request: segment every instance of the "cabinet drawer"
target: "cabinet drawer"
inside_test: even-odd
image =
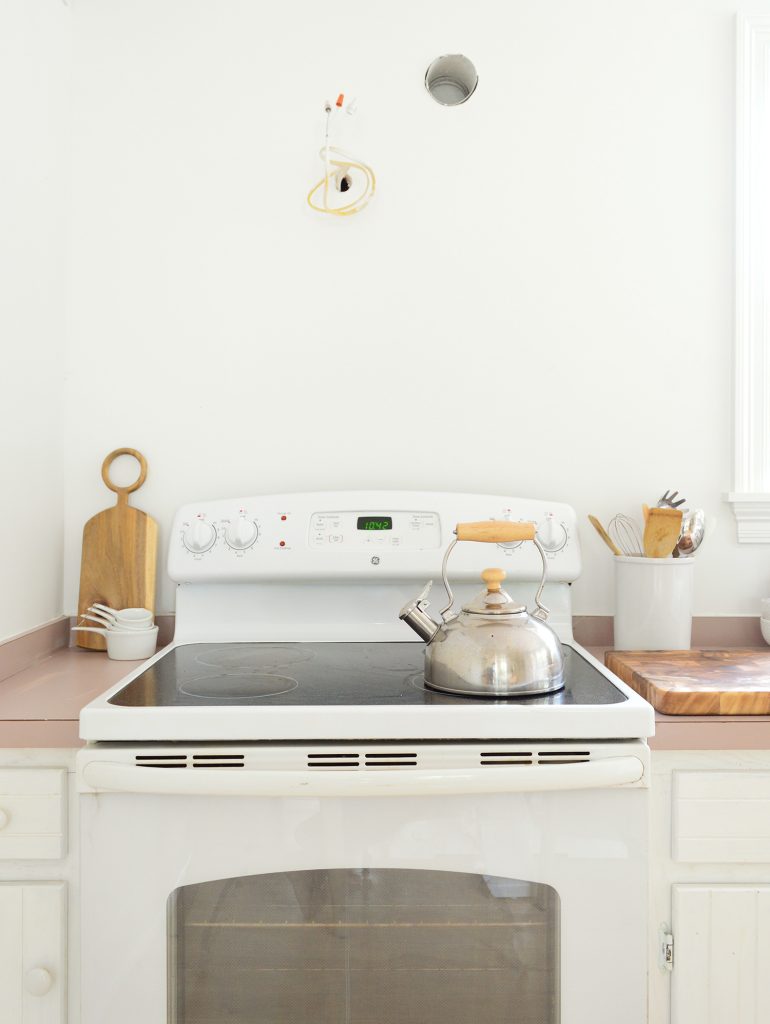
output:
[[[66,824],[66,771],[62,769],[13,768],[0,770],[0,860],[17,859],[56,859],[65,855]]]
[[[725,863],[770,863],[770,771],[750,771],[735,770],[726,772],[706,771],[676,771],[673,780],[673,858],[679,861]]]
[[[5,1024],[64,1024],[66,1013],[65,899],[66,891],[63,883],[13,883],[0,883],[0,1020]]]

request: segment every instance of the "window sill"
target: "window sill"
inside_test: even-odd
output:
[[[737,524],[738,543],[770,543],[770,493],[738,493],[734,492],[726,495],[726,499],[732,505]]]

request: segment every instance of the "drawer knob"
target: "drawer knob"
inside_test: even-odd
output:
[[[0,831],[9,823],[10,819],[10,813],[0,808]]]
[[[31,995],[36,996],[43,996],[49,992],[53,984],[53,974],[43,967],[31,968],[26,974],[24,983],[26,991]]]

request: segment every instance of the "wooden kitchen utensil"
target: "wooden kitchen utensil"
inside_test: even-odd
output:
[[[588,519],[594,527],[599,535],[612,552],[613,554],[618,556],[622,554],[621,551],[611,538],[599,520],[594,516],[589,514]]]
[[[106,486],[118,495],[117,505],[93,516],[84,526],[78,611],[81,616],[96,602],[116,608],[145,608],[154,612],[157,550],[157,524],[150,516],[128,504],[128,495],[143,485],[147,474],[147,462],[140,452],[131,448],[120,448],[110,453],[103,462],[101,473]],[[110,480],[109,469],[112,463],[119,455],[132,455],[140,464],[139,478],[128,487],[119,487]],[[106,640],[99,634],[78,632],[76,636],[78,646],[95,650],[106,650]]]
[[[677,544],[681,529],[682,517],[682,512],[676,508],[650,508],[646,521],[644,532],[644,556],[654,558],[671,557]]]

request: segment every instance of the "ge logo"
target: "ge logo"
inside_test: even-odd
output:
[[[380,564],[380,558],[377,556],[372,556],[371,560],[371,564],[376,566]]]

